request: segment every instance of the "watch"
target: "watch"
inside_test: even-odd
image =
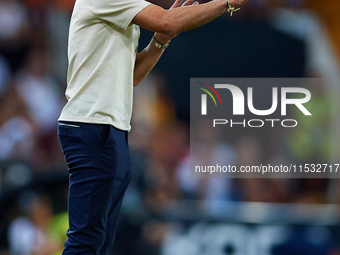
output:
[[[153,36],[152,41],[153,44],[156,48],[164,50],[165,49],[169,46],[170,42],[168,42],[168,43],[164,45],[160,44]]]

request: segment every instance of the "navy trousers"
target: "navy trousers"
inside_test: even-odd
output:
[[[127,132],[119,130],[110,125],[105,125],[70,122],[60,122],[58,126],[58,135],[68,168],[69,174],[69,195],[68,199],[69,227],[65,244],[63,255],[105,255],[109,254],[115,239],[115,234],[119,213],[124,195],[132,176],[131,164],[127,139]]]

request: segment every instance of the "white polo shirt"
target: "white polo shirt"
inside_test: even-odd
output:
[[[68,101],[64,108],[58,120],[91,123],[110,124],[119,129],[129,131],[131,128],[130,123],[132,111],[133,89],[133,72],[140,31],[138,25],[129,25],[137,13],[151,3],[142,0],[77,0],[73,12],[70,25],[68,53],[69,63],[67,82],[66,97]]]

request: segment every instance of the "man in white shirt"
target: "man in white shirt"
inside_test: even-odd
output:
[[[204,25],[228,11],[233,12],[236,6],[244,4],[247,0],[214,0],[205,4],[199,4],[193,0],[187,0],[181,7],[181,0],[176,0],[172,8],[166,10],[143,0],[77,0],[73,12],[70,26],[68,55],[69,59],[68,82],[66,96],[68,101],[59,118],[58,135],[70,175],[69,198],[68,206],[70,226],[63,254],[82,255],[109,254],[113,244],[118,216],[125,191],[131,178],[131,165],[127,140],[127,132],[131,130],[130,122],[132,110],[133,87],[138,85],[154,67],[172,38],[182,32]],[[137,54],[137,48],[139,36],[139,26],[152,31],[156,32],[150,43],[144,50]]]

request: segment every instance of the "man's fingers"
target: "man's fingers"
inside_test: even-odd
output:
[[[183,0],[176,0],[173,5],[172,5],[170,9],[179,7],[181,5],[182,1]]]
[[[192,4],[195,5],[199,4],[199,2],[194,0],[186,0],[181,6],[181,4],[183,0],[176,0],[173,5],[172,5],[170,9],[176,8],[182,6],[187,6]]]
[[[182,6],[187,6],[192,4],[195,0],[188,0],[184,2]]]

